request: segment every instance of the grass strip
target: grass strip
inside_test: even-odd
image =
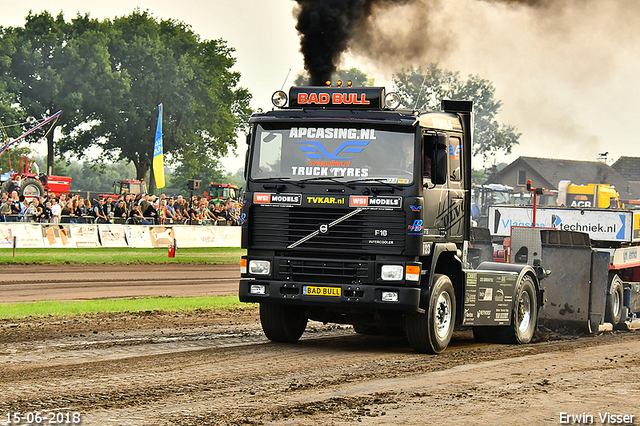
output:
[[[168,249],[164,248],[51,248],[42,249],[36,248],[18,248],[14,257],[12,248],[0,248],[0,264],[69,264],[73,263],[84,264],[126,264],[137,263],[156,264],[179,263],[204,264],[229,264],[238,263],[242,255],[246,253],[244,249],[232,247],[222,248],[179,248],[173,258],[168,258]]]
[[[51,316],[78,316],[88,314],[103,313],[126,312],[157,311],[174,312],[202,310],[222,310],[250,306],[239,301],[237,296],[223,296],[221,297],[164,297],[117,299],[104,299],[66,302],[56,301],[49,301],[27,302],[0,305],[0,319],[17,319],[30,317],[39,318]]]

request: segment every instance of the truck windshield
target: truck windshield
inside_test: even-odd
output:
[[[267,179],[280,178],[292,181],[305,180],[315,177],[328,177],[352,181],[378,179],[384,182],[402,184],[412,184],[415,166],[414,156],[415,142],[415,133],[381,130],[376,128],[320,126],[312,127],[295,126],[284,128],[266,128],[259,124],[256,128],[250,178],[255,179]]]

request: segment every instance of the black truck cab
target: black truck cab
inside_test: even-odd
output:
[[[447,347],[455,323],[462,324],[465,319],[466,257],[470,235],[471,151],[471,103],[466,101],[442,101],[443,112],[430,112],[398,109],[398,97],[380,88],[293,87],[288,96],[281,91],[273,95],[278,109],[252,115],[246,166],[247,183],[243,203],[242,246],[248,253],[241,261],[240,301],[259,303],[262,326],[269,339],[281,342],[296,342],[302,334],[308,319],[354,325],[355,331],[366,333],[397,333],[405,330],[412,346],[419,351],[438,353]],[[522,270],[509,272],[518,280]]]

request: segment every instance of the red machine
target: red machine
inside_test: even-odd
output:
[[[117,199],[121,195],[132,194],[136,195],[143,194],[147,193],[147,186],[146,181],[134,180],[124,180],[122,181],[114,182],[113,190],[113,194],[101,194],[101,198],[110,198]]]
[[[18,171],[12,174],[10,179],[4,182],[1,187],[1,191],[9,193],[16,191],[28,201],[36,197],[45,196],[49,191],[60,197],[61,193],[68,194],[72,178],[70,177],[47,175],[43,173],[39,173],[36,163],[30,163],[28,157],[21,157],[20,160]],[[31,166],[36,167],[36,173],[31,172]]]

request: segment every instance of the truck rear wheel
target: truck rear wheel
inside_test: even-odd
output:
[[[448,276],[436,274],[434,278],[434,283],[429,295],[429,303],[425,313],[413,312],[406,315],[406,327],[407,337],[411,346],[416,352],[438,354],[444,351],[450,342],[453,332],[456,314],[456,302],[454,288]]]
[[[609,288],[606,297],[605,320],[615,326],[621,321],[623,302],[623,290],[622,281],[618,275],[614,274],[611,278]]]
[[[308,320],[305,314],[304,308],[296,306],[292,306],[270,303],[260,303],[260,318],[263,330],[268,339],[275,342],[286,343],[294,343],[298,341],[305,330]]]
[[[511,325],[503,327],[497,327],[497,334],[499,342],[508,343],[525,344],[531,342],[537,327],[538,315],[538,300],[535,287],[533,280],[530,276],[525,275],[520,282],[515,291]]]

